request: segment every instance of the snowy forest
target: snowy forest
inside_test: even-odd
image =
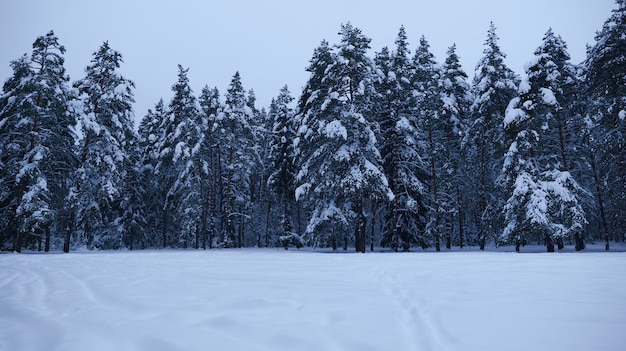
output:
[[[589,242],[604,242],[607,250],[626,236],[626,0],[616,0],[616,7],[598,31],[583,63],[571,62],[564,39],[549,28],[520,76],[506,66],[494,23],[488,27],[481,57],[471,79],[461,65],[454,45],[450,46],[444,60],[438,61],[431,52],[428,40],[422,36],[413,47],[403,26],[393,44],[372,55],[368,36],[352,24],[343,24],[334,43],[323,40],[314,51],[306,69],[310,75],[298,97],[285,86],[265,109],[256,106],[254,91],[244,88],[240,74],[235,72],[225,93],[207,85],[198,93],[191,90],[187,74],[189,69],[178,65],[178,80],[171,86],[172,100],[159,100],[134,126],[134,82],[118,72],[124,58],[105,41],[94,53],[83,78],[72,82],[64,69],[64,47],[53,31],[35,39],[31,52],[11,61],[12,76],[5,80],[0,97],[0,248],[4,251],[50,251],[181,248],[301,247],[308,246],[365,252],[380,247],[396,251],[433,248],[437,251],[454,247],[508,245],[540,244],[550,253],[569,244],[582,251]]]

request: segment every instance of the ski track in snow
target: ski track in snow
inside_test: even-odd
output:
[[[0,351],[48,350],[53,351],[113,350],[134,351],[207,350],[388,350],[408,351],[497,350],[587,350],[620,351],[626,344],[626,304],[624,300],[626,265],[626,253],[541,254],[481,253],[336,254],[271,250],[212,250],[121,253],[78,253],[66,255],[0,254]]]
[[[398,302],[398,309],[401,313],[404,321],[403,325],[405,329],[407,339],[413,340],[414,350],[430,351],[441,350],[449,350],[448,343],[453,338],[445,339],[447,334],[440,322],[435,319],[429,310],[428,303],[419,298],[417,294],[400,283],[396,275],[387,273],[382,277],[381,286]]]

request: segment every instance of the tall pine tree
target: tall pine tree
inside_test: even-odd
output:
[[[298,238],[294,233],[292,229],[291,210],[294,199],[296,168],[293,141],[296,135],[293,110],[289,106],[293,100],[287,86],[284,86],[275,100],[270,111],[270,117],[273,117],[273,124],[271,134],[270,149],[268,161],[272,171],[268,179],[267,183],[277,197],[278,201],[282,208],[282,230],[281,241],[286,249],[293,240],[295,245],[300,245]]]
[[[468,138],[471,145],[471,150],[468,156],[472,168],[470,171],[471,177],[474,181],[471,187],[476,192],[469,195],[476,198],[476,207],[473,211],[478,233],[478,241],[481,249],[485,248],[487,238],[496,236],[500,233],[499,217],[502,206],[502,197],[498,192],[496,185],[496,180],[502,165],[502,157],[505,151],[503,126],[504,114],[509,102],[516,95],[518,79],[514,73],[504,63],[505,55],[500,49],[495,25],[491,23],[485,43],[484,55],[477,65],[472,88],[475,99],[470,109],[469,133]]]
[[[121,203],[126,191],[127,169],[134,140],[132,105],[134,101],[133,93],[134,83],[121,76],[117,71],[123,61],[120,53],[110,48],[108,42],[104,42],[100,48],[93,54],[92,64],[85,69],[86,77],[73,84],[79,91],[83,108],[81,122],[83,136],[79,148],[80,166],[77,172],[72,204],[75,208],[75,229],[79,245],[85,245],[89,248],[116,249],[124,246],[123,238],[125,230],[122,224],[123,210]]]
[[[371,40],[364,36],[358,28],[346,23],[340,30],[341,43],[335,46],[334,63],[329,66],[325,75],[321,80],[329,84],[326,98],[317,109],[318,113],[314,117],[317,123],[310,126],[318,142],[306,148],[310,152],[305,155],[299,175],[300,184],[297,190],[297,198],[308,196],[313,205],[313,212],[307,230],[313,237],[316,244],[330,245],[335,249],[341,240],[345,250],[351,238],[349,233],[353,231],[356,250],[365,253],[368,202],[378,198],[394,198],[381,167],[380,153],[376,145],[377,141],[372,128],[372,119],[370,107],[373,71],[373,64],[366,55]]]
[[[32,248],[44,246],[44,250],[49,250],[52,239],[66,236],[70,212],[66,202],[69,191],[71,175],[77,165],[72,148],[76,139],[73,129],[76,123],[76,116],[72,106],[75,95],[68,84],[69,78],[65,72],[63,56],[65,49],[51,30],[44,36],[38,37],[33,44],[33,49],[30,59],[25,56],[11,64],[15,75],[5,83],[0,101],[0,137],[2,144],[2,153],[0,160],[3,175],[0,184],[0,202],[2,206],[2,220],[6,225],[3,234],[4,245],[12,240],[12,249],[18,252],[25,246]]]
[[[585,73],[584,92],[586,98],[586,114],[591,129],[589,151],[591,155],[589,162],[595,185],[595,193],[607,250],[609,249],[609,239],[624,240],[626,221],[626,147],[626,35],[626,0],[616,0],[617,8],[613,10],[611,16],[596,35],[594,45],[588,49],[587,58],[584,64]]]
[[[509,241],[514,240],[518,251],[521,242],[530,239],[545,242],[548,252],[554,251],[554,243],[563,248],[563,238],[575,237],[578,251],[583,248],[582,237],[584,227],[587,223],[581,200],[584,191],[570,173],[568,165],[567,127],[573,124],[573,111],[568,107],[573,105],[572,96],[572,87],[576,84],[574,67],[570,64],[565,42],[550,29],[544,37],[542,45],[535,52],[535,59],[526,66],[527,80],[520,85],[519,97],[513,99],[508,108],[504,123],[510,142],[503,169],[502,180],[509,195],[504,209],[506,225],[501,238]]]
[[[377,75],[374,86],[376,90],[375,109],[380,130],[380,146],[383,168],[391,189],[395,196],[388,206],[381,242],[382,247],[391,247],[394,251],[401,250],[407,251],[414,243],[425,247],[427,242],[423,234],[427,215],[426,211],[428,198],[426,185],[427,167],[421,156],[421,146],[416,127],[412,120],[415,99],[411,83],[413,67],[410,57],[410,52],[405,29],[401,27],[395,42],[396,50],[390,54],[384,49],[376,56]]]

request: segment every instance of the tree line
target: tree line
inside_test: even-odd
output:
[[[549,28],[521,78],[506,66],[493,22],[489,27],[482,55],[471,80],[462,68],[454,44],[448,49],[444,63],[438,63],[423,35],[413,54],[403,26],[393,46],[369,56],[371,40],[349,23],[341,26],[338,43],[320,42],[307,67],[310,77],[297,100],[285,85],[267,108],[257,109],[253,90],[245,91],[239,72],[234,75],[225,94],[206,85],[197,97],[190,87],[186,69],[179,65],[171,102],[158,101],[135,129],[133,123],[134,83],[118,73],[123,57],[105,41],[94,54],[83,78],[71,84],[64,67],[64,48],[52,31],[34,40],[32,53],[10,63],[14,74],[5,81],[0,99],[0,248],[5,251],[38,250],[182,248],[204,248],[258,246],[355,248],[360,253],[379,245],[397,251],[470,245],[515,244],[518,251],[526,243],[544,244],[549,252],[571,243],[580,251],[588,241],[603,240],[608,251],[611,241],[624,241],[626,222],[626,22],[626,0],[616,0],[617,5],[594,40],[583,63],[571,63],[565,41]]]

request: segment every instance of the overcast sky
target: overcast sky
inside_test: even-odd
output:
[[[121,73],[136,83],[135,113],[138,120],[162,97],[168,102],[172,95],[171,88],[177,78],[177,63],[190,68],[189,77],[196,96],[205,84],[225,92],[234,73],[240,71],[245,90],[254,89],[257,97],[257,107],[267,106],[283,85],[288,84],[293,96],[298,97],[308,77],[305,69],[314,50],[323,38],[337,44],[340,25],[349,21],[371,39],[373,52],[385,46],[392,48],[400,25],[405,25],[413,52],[421,35],[425,35],[438,61],[444,61],[447,47],[455,42],[465,70],[471,77],[480,58],[490,20],[496,24],[501,48],[507,55],[507,64],[518,73],[523,73],[523,67],[540,43],[549,26],[567,42],[574,63],[584,60],[586,43],[594,43],[594,35],[608,17],[615,5],[613,0],[317,0],[307,2],[294,0],[234,0],[212,1],[108,0],[104,1],[76,0],[0,0],[0,79],[4,82],[11,74],[9,62],[31,51],[34,39],[52,29],[66,48],[66,67],[72,81],[82,78],[92,54],[105,40],[124,57]]]

